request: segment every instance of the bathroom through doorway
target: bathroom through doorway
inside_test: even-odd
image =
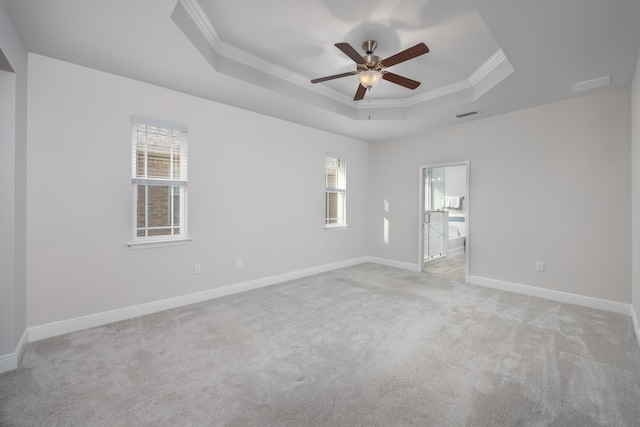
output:
[[[420,246],[420,257],[419,261],[422,271],[442,277],[463,281],[468,281],[469,239],[469,161],[464,161],[420,166],[420,222],[419,226]]]

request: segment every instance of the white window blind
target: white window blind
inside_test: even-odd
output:
[[[132,118],[133,124],[133,179],[140,183],[148,181],[158,184],[167,180],[186,184],[187,180],[187,128],[181,125],[171,124],[135,116]]]
[[[134,240],[184,238],[186,234],[187,145],[187,130],[186,126],[136,116],[132,116],[132,182],[134,186],[134,199],[135,213]]]
[[[346,226],[346,160],[341,156],[330,154],[326,154],[325,159],[325,228],[342,227]]]

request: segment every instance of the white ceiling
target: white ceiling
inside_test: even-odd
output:
[[[598,91],[630,85],[640,45],[640,0],[272,0],[91,0],[5,0],[28,51],[151,83],[294,122],[369,141],[385,139],[586,94],[572,92],[572,84],[610,74],[611,85]],[[424,41],[431,52],[395,66],[389,70],[423,83],[415,91],[384,81],[367,93],[363,101],[351,101],[358,85],[356,75],[313,85],[311,79],[355,70],[355,63],[333,45],[338,42],[348,42],[360,52],[363,41],[371,39],[378,41],[377,55],[384,58]],[[480,114],[459,120],[454,115],[477,109]]]

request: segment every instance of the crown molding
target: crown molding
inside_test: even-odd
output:
[[[514,70],[502,50],[498,50],[473,72],[467,78],[405,98],[387,99],[373,99],[366,103],[359,102],[355,103],[350,97],[321,85],[311,85],[307,77],[275,64],[270,63],[257,56],[224,42],[219,36],[198,0],[179,0],[176,8],[181,5],[201,35],[206,41],[214,59],[211,63],[216,71],[267,88],[273,88],[274,79],[279,82],[279,93],[291,96],[297,99],[357,120],[361,117],[363,110],[377,110],[376,119],[395,119],[406,116],[413,109],[428,103],[441,100],[444,104],[473,102],[513,72]],[[334,102],[320,102],[318,96],[326,99]],[[339,109],[335,109],[335,101],[343,105]],[[258,74],[266,75],[264,79],[255,79]],[[175,23],[186,33],[179,22]],[[247,67],[253,72],[247,73]],[[245,72],[235,72],[241,69]],[[248,74],[254,78],[248,79]]]
[[[505,61],[509,62],[508,61],[503,51],[502,50],[498,50],[490,57],[467,78],[471,86],[475,86],[477,85]]]

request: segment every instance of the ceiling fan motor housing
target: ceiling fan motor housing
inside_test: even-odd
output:
[[[363,58],[366,62],[366,64],[358,64],[359,71],[374,70],[379,71],[383,68],[381,63],[382,59],[378,56],[373,54],[377,46],[377,42],[373,40],[369,40],[362,43],[362,49],[365,50],[366,54]]]

